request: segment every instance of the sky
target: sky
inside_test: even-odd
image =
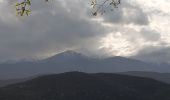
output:
[[[90,0],[53,0],[47,3],[42,0],[32,0],[31,11],[33,12],[28,16],[22,17],[15,15],[15,2],[18,0],[0,0],[0,61],[22,59],[39,59],[47,57],[66,50],[73,50],[92,56],[99,56],[103,57],[112,56],[121,56],[130,57],[146,61],[157,62],[170,62],[170,19],[170,0],[122,0],[120,5],[111,12],[109,7],[106,7],[106,13],[102,15],[94,16],[91,15]]]

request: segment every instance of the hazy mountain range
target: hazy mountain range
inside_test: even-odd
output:
[[[161,65],[145,62],[142,61],[129,58],[121,57],[117,56],[108,58],[96,58],[88,57],[82,54],[72,51],[66,51],[61,53],[60,53],[51,57],[41,60],[35,61],[25,62],[7,63],[1,63],[0,66],[0,79],[22,78],[36,75],[49,74],[55,73],[59,73],[71,71],[78,71],[92,73],[104,72],[105,73],[121,72],[132,71],[142,71],[161,72],[170,72],[170,65],[168,64],[161,64]]]

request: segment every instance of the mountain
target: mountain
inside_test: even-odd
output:
[[[78,53],[74,51],[67,51],[60,53],[48,58],[42,60],[29,62],[25,62],[7,63],[1,63],[0,66],[0,79],[9,79],[29,77],[29,76],[46,74],[59,73],[71,71],[78,71],[92,73],[104,72],[107,73],[119,72],[132,71],[145,71],[164,72],[170,72],[170,65],[162,66],[155,64],[148,63],[141,61],[133,59],[122,57],[117,56],[108,58],[105,58],[101,59],[88,57],[80,53]]]
[[[80,59],[85,60],[88,58],[88,57],[80,53],[74,52],[76,51],[69,50],[68,51],[62,52],[51,57],[45,59],[41,61],[42,63],[42,61],[47,62],[54,62],[52,63],[62,62],[74,60],[78,61],[76,60],[82,60]]]
[[[7,86],[2,88],[0,88],[0,100],[169,100],[170,96],[170,85],[151,79],[132,76],[104,73],[90,74],[79,72],[67,72],[67,73],[48,75],[43,76],[24,82]]]
[[[4,86],[17,83],[25,81],[25,79],[13,79],[9,80],[0,80],[0,87],[4,87]]]
[[[154,79],[160,81],[170,84],[170,73],[163,73],[153,72],[149,72],[135,71],[130,71],[128,72],[121,72],[117,74],[121,74],[134,76],[145,77],[146,77]]]
[[[12,79],[0,80],[0,87],[3,87],[9,85],[18,83],[22,82],[33,79],[34,78],[39,77],[35,75],[35,76],[25,78],[19,79]],[[39,74],[39,76],[40,76],[40,75]]]

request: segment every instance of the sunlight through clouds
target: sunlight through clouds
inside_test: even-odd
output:
[[[112,52],[112,55],[119,56],[127,56],[131,55],[136,52],[136,48],[133,48],[135,47],[128,42],[130,41],[128,41],[124,38],[121,37],[122,34],[121,34],[118,32],[113,34],[111,33],[109,34],[105,37],[101,39],[102,46],[99,48],[104,49],[102,48],[107,49],[108,49],[111,54]]]
[[[126,15],[120,15],[121,17],[124,16],[128,15],[130,17],[128,18],[129,22],[130,23],[127,23],[123,21],[126,17],[122,19],[118,18],[115,20],[119,20],[119,24],[115,21],[111,22],[110,20],[110,25],[113,30],[113,32],[103,38],[102,39],[102,46],[100,46],[108,49],[108,51],[113,51],[113,55],[126,56],[137,54],[141,49],[145,49],[145,47],[151,46],[155,47],[154,46],[162,48],[170,46],[170,27],[169,29],[170,24],[169,19],[170,21],[170,11],[169,13],[170,5],[170,1],[168,0],[160,0],[162,1],[156,0],[148,0],[150,1],[142,0],[130,0],[126,1],[122,1],[131,4],[131,3],[134,5],[139,7],[137,8],[133,8],[130,11],[122,10]],[[143,14],[143,15],[140,12],[138,19],[140,20],[143,18],[142,16],[147,16],[148,20],[149,23],[148,23],[144,25],[137,24],[136,22],[140,22],[140,21],[136,21],[136,19],[129,20],[135,16],[132,15],[138,15],[139,12],[134,12],[132,11],[138,9],[138,8],[142,10]],[[130,9],[125,5],[125,4],[121,6],[125,7],[122,9]],[[116,15],[113,16],[109,18],[113,20],[115,16],[116,18]],[[109,23],[104,21],[101,23]],[[117,34],[118,33],[121,35],[117,36]]]

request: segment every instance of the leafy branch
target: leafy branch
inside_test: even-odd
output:
[[[93,10],[92,14],[93,16],[97,16],[99,13],[102,14],[106,12],[105,7],[106,6],[111,6],[115,8],[117,8],[120,3],[121,3],[120,0],[103,0],[104,1],[100,3],[98,2],[102,0],[92,0],[91,1],[91,5]],[[19,2],[15,4],[16,8],[17,15],[23,16],[24,14],[28,16],[28,14],[32,11],[30,10],[29,9],[30,5],[31,7],[31,0],[23,0],[23,2]],[[45,0],[47,2],[50,0]]]
[[[31,11],[29,9],[30,4],[31,6],[31,1],[29,0],[24,0],[23,2],[17,3],[16,3],[15,7],[16,5],[16,11],[17,15],[23,16],[25,13],[28,17],[28,15]]]
[[[106,5],[109,6],[109,5],[115,8],[119,7],[117,6],[122,2],[119,0],[104,0],[101,4],[97,2],[100,0],[92,0],[91,3],[91,5],[94,11],[92,13],[93,16],[97,16],[99,12],[101,14],[102,14],[106,12],[106,10],[104,9]],[[112,8],[111,11],[113,10]]]

